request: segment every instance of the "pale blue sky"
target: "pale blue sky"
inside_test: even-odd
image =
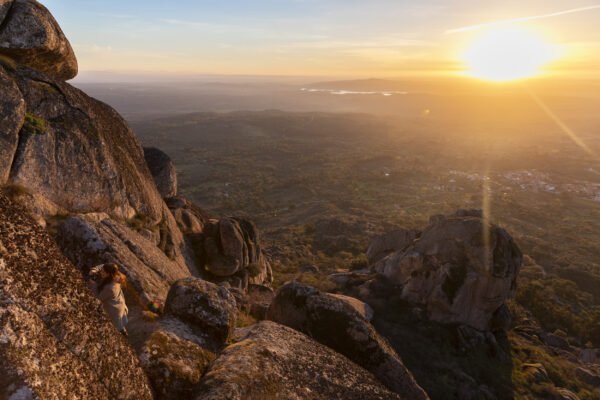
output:
[[[498,20],[548,13],[598,4],[590,1],[539,0],[526,2],[513,0],[494,1],[388,0],[305,0],[135,1],[42,0],[59,22],[75,49],[82,70],[175,72],[233,74],[333,75],[358,76],[394,76],[408,73],[452,70],[460,67],[460,52],[479,32],[444,34],[449,29]],[[600,30],[597,26],[600,16],[600,8],[566,15],[520,23],[541,33],[544,38],[553,44],[568,48],[570,67],[592,69],[598,66],[595,54],[600,54]]]

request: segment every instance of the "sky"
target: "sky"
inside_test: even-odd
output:
[[[581,76],[598,73],[600,65],[600,2],[573,0],[501,0],[419,0],[193,0],[178,1],[134,0],[40,0],[53,14],[70,41],[77,55],[81,71],[114,71],[134,73],[269,75],[363,77],[389,77],[454,73],[464,68],[463,52],[480,36],[496,25],[467,30],[458,28],[513,19],[525,19],[505,24],[530,29],[548,44],[557,49],[558,59],[545,67],[551,72]]]

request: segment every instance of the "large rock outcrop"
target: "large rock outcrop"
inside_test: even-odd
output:
[[[41,4],[34,0],[1,0],[0,5],[0,54],[9,56],[20,64],[26,65],[53,76],[61,80],[67,80],[76,76],[78,71],[77,60],[69,42],[56,21],[47,9]]]
[[[344,355],[357,364],[368,370],[390,389],[408,399],[420,400],[429,399],[426,394],[403,364],[399,357],[383,337],[378,334],[370,323],[351,305],[347,301],[296,282],[292,282],[284,285],[278,290],[267,315],[268,319],[290,327],[306,334],[321,343]]]
[[[419,233],[417,230],[412,229],[410,230],[402,228],[397,229],[392,231],[378,236],[371,241],[367,250],[366,256],[370,265],[374,265],[380,260],[391,253],[404,250],[418,237]]]
[[[99,300],[89,291],[81,274],[62,254],[50,236],[26,214],[25,210],[9,201],[4,195],[0,193],[0,399],[56,398],[67,399],[151,399],[152,395],[147,379],[134,352],[106,315]]]
[[[169,292],[165,306],[165,314],[178,319],[185,323],[197,334],[207,336],[214,345],[219,346],[224,344],[231,336],[237,320],[237,311],[235,298],[226,288],[194,277],[190,277],[175,282]]]
[[[316,342],[305,335],[290,328],[268,321],[262,321],[251,328],[248,333],[237,342],[227,347],[210,367],[201,382],[201,388],[196,395],[196,400],[288,399],[293,400],[308,399],[381,400],[404,399],[400,396],[388,390],[375,379],[370,373],[329,348]]]
[[[142,147],[137,138],[122,118],[112,108],[88,96],[68,84],[36,70],[16,64],[13,69],[4,67],[0,64],[0,90],[3,106],[0,110],[0,119],[6,127],[2,139],[8,146],[3,146],[0,165],[10,167],[0,171],[0,176],[9,176],[8,183],[18,184],[38,193],[62,208],[76,212],[108,212],[121,218],[131,218],[137,214],[146,216],[152,224],[158,223],[163,216],[163,202],[144,159]],[[18,124],[18,149],[11,155],[15,128]],[[24,106],[26,114],[21,118]]]
[[[210,220],[204,230],[204,249],[206,260],[206,270],[212,274],[221,277],[228,277],[248,269],[248,277],[252,283],[260,284],[271,279],[271,273],[270,266],[261,249],[259,233],[253,222],[244,218],[223,218],[219,220]]]
[[[194,333],[191,328],[175,318],[168,317],[160,321],[160,327],[154,331],[150,337],[144,344],[139,355],[142,366],[146,372],[155,391],[156,399],[166,400],[173,399],[191,399],[198,390],[200,380],[210,364],[216,357],[216,351],[208,342],[206,337]]]
[[[129,226],[114,220],[105,213],[89,213],[68,218],[58,229],[57,241],[63,252],[82,272],[87,273],[91,267],[99,264],[113,262],[118,264],[145,303],[155,302],[164,303],[172,282],[190,276],[194,270],[184,253],[186,250],[181,237],[169,247],[169,251],[165,252],[166,248],[161,249],[156,242],[144,236]],[[162,231],[163,236],[168,234],[168,229],[164,226],[156,226],[155,231]]]
[[[168,155],[161,150],[153,147],[144,147],[144,154],[146,162],[151,172],[158,190],[163,198],[173,197],[177,195],[177,178],[174,164]]]
[[[430,224],[413,243],[399,251],[391,253],[374,264],[373,269],[381,273],[393,283],[401,287],[401,298],[425,306],[433,320],[444,323],[459,323],[468,325],[482,331],[505,328],[507,324],[505,300],[516,293],[516,280],[521,264],[522,254],[510,235],[504,230],[496,226],[487,224],[479,211],[460,211],[455,215],[447,217],[441,216],[432,217]]]
[[[216,282],[228,281],[232,286],[245,290],[248,284],[264,284],[269,285],[273,279],[271,267],[262,250],[260,235],[258,230],[253,222],[245,218],[231,218],[213,219],[203,210],[184,198],[180,197],[166,198],[167,204],[185,238],[187,244],[193,250],[197,265],[201,266],[202,278]]]

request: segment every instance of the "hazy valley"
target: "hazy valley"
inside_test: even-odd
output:
[[[591,50],[600,43],[574,25],[555,25],[565,39],[547,44],[530,31],[504,29],[504,25],[528,25],[580,15],[581,29],[599,5],[535,15],[535,4],[519,5],[523,17],[469,25],[489,17],[490,5],[462,2],[456,10],[431,4],[346,2],[342,8],[335,1],[251,2],[191,2],[180,8],[153,2],[51,4],[68,32],[79,32],[73,48],[51,11],[37,0],[0,0],[0,400],[185,400],[531,400],[600,400],[600,80],[594,78]],[[351,79],[347,76],[392,76],[392,71],[403,79]],[[194,74],[201,67],[219,74]],[[572,50],[564,60],[557,50]]]
[[[515,326],[536,321],[548,332],[558,332],[590,346],[600,346],[600,247],[600,169],[597,156],[600,146],[597,116],[589,109],[599,103],[595,94],[576,99],[547,95],[556,114],[574,129],[588,148],[579,147],[521,88],[501,88],[494,86],[483,97],[466,93],[443,97],[421,94],[421,105],[408,95],[355,94],[337,95],[322,91],[293,93],[297,108],[307,107],[305,94],[330,110],[359,108],[376,111],[372,114],[351,113],[270,111],[208,112],[132,121],[132,126],[144,144],[161,148],[173,158],[178,172],[181,193],[216,215],[247,215],[255,221],[263,233],[274,266],[275,286],[293,278],[328,291],[345,292],[343,287],[327,278],[329,274],[368,267],[364,254],[372,237],[397,227],[423,228],[432,214],[450,214],[461,208],[484,209],[492,221],[509,231],[526,255],[516,300],[510,304]],[[424,367],[408,348],[401,354],[417,378]],[[528,348],[514,332],[510,339],[518,361],[519,347]],[[545,388],[519,389],[517,393],[543,393]],[[303,272],[308,265],[317,265],[320,273]],[[555,373],[562,376],[572,368],[565,366]],[[379,90],[362,83],[358,90]],[[434,368],[437,377],[446,367]],[[424,385],[431,395],[437,390]],[[398,115],[389,115],[395,106]],[[336,87],[335,82],[320,86]],[[516,116],[507,121],[505,114]],[[341,83],[336,90],[349,85]]]

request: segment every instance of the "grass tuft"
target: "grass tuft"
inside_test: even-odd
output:
[[[46,134],[46,122],[45,120],[34,115],[30,113],[26,113],[25,117],[25,121],[23,126],[23,130],[28,133],[33,134]]]

